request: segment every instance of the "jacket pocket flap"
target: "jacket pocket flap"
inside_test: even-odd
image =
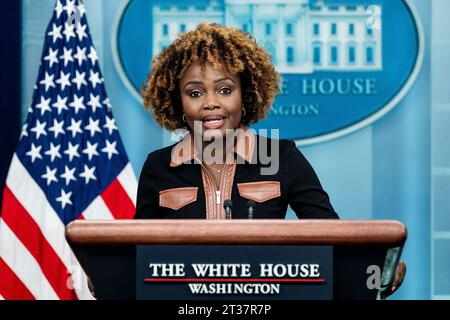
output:
[[[260,182],[240,183],[237,184],[238,190],[241,197],[248,199],[253,200],[260,203],[280,196],[281,195],[280,186],[280,181],[258,181]]]
[[[159,191],[159,205],[162,207],[166,207],[175,210],[179,210],[180,208],[197,200],[197,195],[198,187],[184,187],[182,188],[175,188],[163,190]]]

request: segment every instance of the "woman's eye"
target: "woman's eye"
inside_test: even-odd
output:
[[[192,90],[189,94],[190,97],[196,98],[201,96],[201,92],[197,90],[193,91]]]
[[[226,87],[225,87],[221,89],[220,89],[219,93],[221,93],[227,95],[231,94],[232,90],[230,88]]]

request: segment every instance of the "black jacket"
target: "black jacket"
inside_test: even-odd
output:
[[[271,167],[253,147],[253,152],[241,154],[237,151],[233,153],[235,161],[239,158],[240,162],[227,166],[223,173],[220,193],[214,193],[216,187],[211,176],[203,165],[196,163],[179,163],[183,161],[193,159],[185,154],[183,159],[174,159],[177,155],[172,155],[182,143],[176,144],[150,153],[143,167],[139,181],[137,200],[136,219],[157,219],[168,218],[191,219],[224,219],[223,201],[227,199],[232,199],[232,219],[248,219],[247,204],[248,200],[252,198],[256,203],[254,218],[258,219],[285,219],[288,204],[293,209],[299,218],[311,219],[338,218],[337,214],[330,203],[329,197],[322,187],[312,167],[292,141],[283,139],[277,141],[258,135],[253,135],[253,146],[265,143],[269,146],[267,154],[272,155],[272,142],[279,142],[279,170],[273,175],[261,175],[261,169]]]

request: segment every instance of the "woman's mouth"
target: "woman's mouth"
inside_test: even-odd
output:
[[[207,116],[202,119],[203,127],[203,128],[208,129],[216,129],[220,128],[224,125],[225,117],[221,116]]]

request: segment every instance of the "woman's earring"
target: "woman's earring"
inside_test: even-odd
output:
[[[246,110],[244,106],[243,108],[242,111],[243,109],[242,116],[243,117],[247,116],[246,115]]]
[[[185,116],[184,112],[182,118],[183,122],[187,124],[186,118],[186,114]]]

